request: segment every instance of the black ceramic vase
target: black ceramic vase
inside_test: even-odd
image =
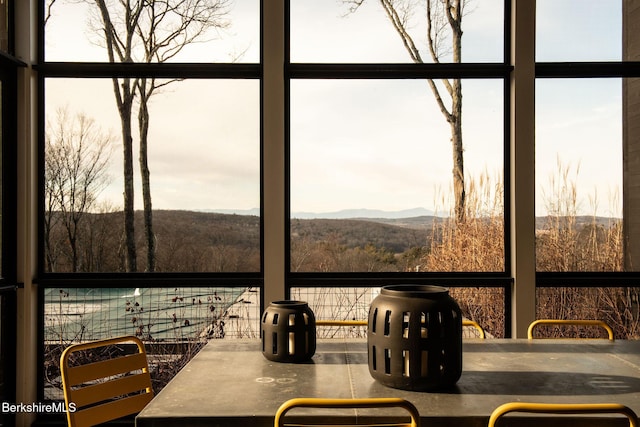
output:
[[[316,330],[315,317],[307,302],[287,300],[271,302],[265,310],[262,316],[261,323],[262,353],[267,359],[280,362],[297,363],[307,361],[314,355],[316,347]]]
[[[450,296],[447,288],[435,286],[411,285],[393,285],[383,287],[380,294],[371,302],[367,331],[369,371],[374,379],[387,386],[406,390],[423,391],[447,388],[455,384],[462,374],[462,318],[459,306]]]

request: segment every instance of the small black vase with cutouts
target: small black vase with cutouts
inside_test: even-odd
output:
[[[290,300],[276,301],[269,304],[262,315],[261,322],[262,353],[269,360],[281,362],[297,363],[307,361],[314,355],[316,348],[316,326],[315,317],[307,302]]]

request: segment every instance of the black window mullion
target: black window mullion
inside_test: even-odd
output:
[[[473,64],[469,63],[453,64],[306,64],[294,63],[287,66],[286,73],[290,79],[418,79],[431,78],[435,79],[446,78],[504,78],[509,75],[513,67],[505,64]]]
[[[205,78],[213,78],[256,79],[262,77],[262,66],[258,64],[224,64],[174,63],[76,63],[48,62],[34,67],[44,78],[50,77],[89,78],[145,77],[190,79]]]
[[[535,64],[535,70],[536,78],[584,78],[631,77],[640,76],[640,62],[592,62],[558,63],[540,62]]]

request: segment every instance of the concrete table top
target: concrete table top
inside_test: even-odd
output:
[[[379,383],[370,376],[368,369],[366,340],[319,340],[315,354],[310,362],[299,364],[280,363],[267,360],[262,354],[260,341],[251,340],[212,340],[194,357],[136,418],[137,427],[204,426],[272,426],[275,411],[285,400],[296,397],[350,398],[359,397],[402,397],[412,402],[419,409],[424,425],[454,425],[485,426],[490,413],[499,405],[511,401],[525,401],[555,403],[623,403],[640,414],[640,341],[572,340],[531,340],[490,339],[486,340],[465,340],[463,346],[463,373],[455,388],[442,392],[416,392],[393,389]]]

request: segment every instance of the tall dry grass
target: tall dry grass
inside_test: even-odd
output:
[[[547,215],[542,226],[536,232],[536,270],[544,272],[592,272],[596,271],[617,272],[624,270],[623,234],[622,220],[611,215],[606,218],[597,217],[598,205],[597,192],[589,196],[591,215],[580,215],[581,208],[578,195],[577,180],[579,173],[579,166],[574,168],[563,164],[559,159],[556,174],[550,177],[547,189],[542,190]],[[613,206],[617,205],[618,197],[614,194],[609,202]]]
[[[551,179],[548,191],[544,193],[548,214],[536,230],[536,269],[540,272],[619,272],[624,270],[623,236],[622,221],[616,218],[601,218],[597,216],[597,198],[594,194],[591,199],[593,215],[579,215],[577,179],[578,168],[574,170],[559,163],[557,175]],[[456,222],[452,214],[433,225],[434,238],[421,261],[420,271],[449,272],[504,272],[504,213],[502,180],[492,180],[486,173],[471,181],[467,191],[466,219],[462,222]],[[591,288],[560,287],[554,288],[540,288],[537,293],[536,310],[538,318],[575,319],[603,319],[611,325],[617,338],[640,338],[640,319],[638,305],[640,298],[640,288],[611,288],[603,281],[603,287]],[[459,303],[465,316],[480,323],[491,334],[501,336],[504,329],[504,296],[501,289],[473,288],[455,288],[450,291]],[[574,327],[562,328],[540,329],[547,336],[575,334],[582,336],[599,336],[601,331],[587,330]]]
[[[580,215],[579,193],[577,183],[580,168],[563,164],[559,159],[556,174],[550,178],[548,188],[543,193],[547,215],[536,233],[536,270],[542,272],[624,272],[624,240],[622,220],[611,215],[598,217],[598,198],[595,192],[589,197],[591,215]],[[638,311],[639,288],[606,287],[606,279],[601,287],[561,287],[538,289],[536,311],[538,318],[573,319],[603,319],[612,327],[617,338],[640,339],[640,317]],[[542,329],[543,334],[558,336],[606,337],[603,330],[571,326],[567,327],[548,327]],[[610,198],[609,203],[613,212],[619,201],[618,193],[614,193]]]
[[[454,271],[471,272],[487,272],[504,271],[504,225],[503,186],[501,180],[493,180],[485,172],[477,179],[470,179],[466,193],[465,218],[464,222],[456,222],[454,214],[434,222],[432,231],[433,237],[428,252],[422,259],[420,270],[434,272],[450,272]]]
[[[470,179],[466,193],[465,220],[461,222],[456,221],[453,214],[434,222],[432,232],[433,238],[426,253],[421,260],[420,270],[434,272],[504,272],[504,213],[502,180],[494,180],[485,172],[478,179]],[[450,293],[460,306],[464,316],[481,324],[485,330],[493,336],[500,337],[504,336],[504,291],[500,288],[451,288]]]

